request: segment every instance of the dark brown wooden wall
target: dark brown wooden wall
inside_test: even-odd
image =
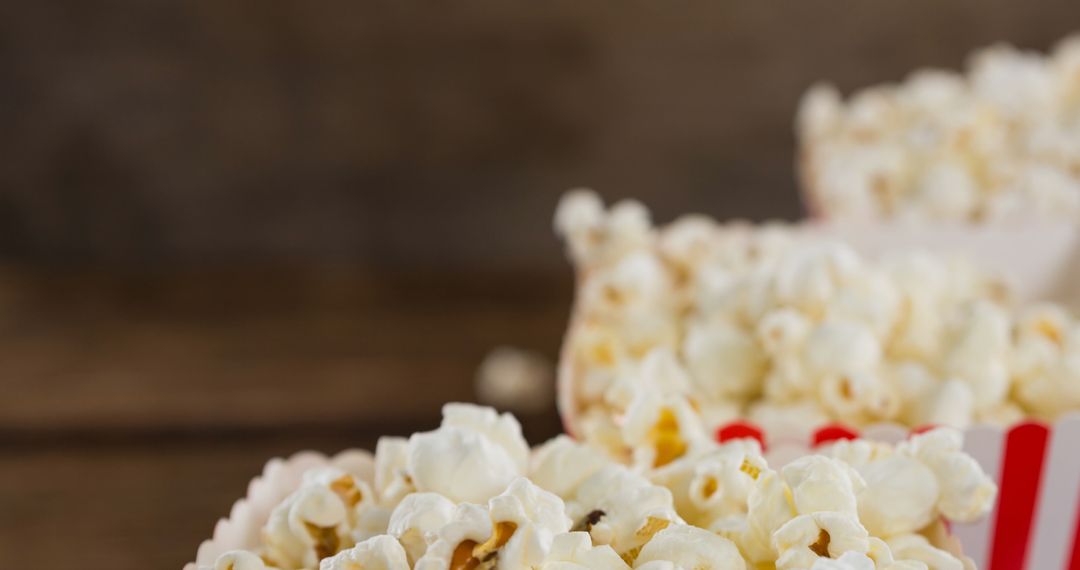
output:
[[[0,3],[0,568],[179,568],[268,457],[310,447],[328,451],[434,426],[442,401],[472,398],[471,373],[487,349],[503,342],[555,354],[570,299],[570,276],[549,226],[557,196],[570,186],[593,185],[609,198],[640,197],[664,220],[690,209],[727,217],[794,219],[801,214],[793,178],[792,114],[801,91],[817,79],[831,79],[845,89],[899,78],[919,65],[960,66],[968,50],[1003,39],[1041,50],[1080,25],[1080,3],[933,0],[671,1],[238,2],[230,0],[55,0]],[[529,436],[536,442],[558,431],[555,413],[527,418]]]
[[[644,198],[664,219],[691,208],[725,216],[794,218],[799,214],[792,174],[791,116],[801,91],[818,78],[833,79],[845,89],[898,78],[917,65],[959,66],[969,49],[1002,39],[1042,50],[1080,23],[1076,2],[935,1],[665,2],[391,2],[268,2],[132,0],[12,2],[0,9],[0,252],[24,259],[133,262],[330,258],[392,266],[553,265],[560,263],[548,223],[557,194],[570,186],[593,185],[610,197]]]

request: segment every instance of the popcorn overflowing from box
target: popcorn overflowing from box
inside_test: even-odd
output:
[[[1029,460],[1031,490],[1054,489],[1062,504],[1044,496],[1007,494],[1004,506],[1029,503],[1018,515],[966,534],[980,563],[996,557],[988,543],[1020,545],[1009,556],[1071,557],[1080,483],[1080,463],[1055,450],[1078,428],[1080,377],[1073,372],[1079,322],[1065,308],[1048,302],[1034,303],[1009,291],[1012,287],[976,266],[973,259],[914,248],[900,240],[896,247],[880,247],[866,255],[846,243],[852,232],[824,224],[753,226],[717,223],[699,216],[682,217],[666,227],[654,227],[642,205],[614,205],[609,211],[592,192],[573,192],[564,197],[556,216],[556,229],[564,238],[578,277],[578,292],[560,363],[558,399],[567,430],[618,459],[643,468],[661,468],[712,437],[753,434],[778,453],[798,454],[822,439],[893,424],[890,439],[931,424],[969,429],[969,450],[1000,482],[1015,464],[1003,460],[1010,450]],[[1027,546],[1043,539],[1033,516],[1055,517],[1066,530],[1054,545]],[[1017,427],[1041,430],[1042,438],[1011,446]],[[1044,424],[1056,422],[1054,444],[1048,446]],[[635,211],[634,225],[615,214]],[[1029,534],[1005,536],[1014,525]]]
[[[972,565],[944,530],[943,523],[977,520],[992,508],[996,485],[960,448],[962,434],[943,427],[895,445],[860,441],[840,442],[782,466],[771,466],[754,439],[704,443],[662,468],[640,470],[614,461],[563,435],[529,451],[514,417],[475,406],[453,404],[446,406],[440,428],[404,439],[383,438],[374,455],[352,452],[348,461],[302,456],[272,463],[228,519],[221,523],[189,568],[222,570],[373,569],[397,570],[528,569],[554,570],[589,569],[629,570],[779,568],[964,569]],[[475,478],[493,464],[498,475],[474,486]],[[431,462],[441,464],[438,481],[431,479]],[[899,507],[904,516],[888,514]]]

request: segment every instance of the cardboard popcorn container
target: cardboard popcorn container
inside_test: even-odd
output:
[[[982,570],[1059,569],[1080,570],[1080,412],[1073,412],[1051,424],[1027,421],[1008,427],[981,425],[965,429],[964,450],[979,462],[983,469],[994,477],[999,489],[997,504],[989,516],[976,523],[951,525],[950,531],[965,554]],[[860,437],[874,441],[896,443],[919,431],[895,424],[878,424],[858,431],[841,425],[830,425],[817,429],[807,438],[773,437],[751,422],[737,421],[721,426],[715,433],[719,442],[750,437],[760,441],[770,465],[781,466],[831,441]],[[575,425],[570,384],[573,378],[565,374],[570,368],[563,358],[560,377],[560,405],[566,430],[572,435]]]
[[[346,450],[332,457],[311,451],[299,452],[286,459],[274,458],[266,464],[261,474],[252,479],[248,486],[246,496],[235,502],[228,516],[218,521],[210,538],[202,542],[198,549],[196,560],[185,565],[184,570],[201,570],[212,567],[218,556],[227,551],[241,549],[254,549],[258,546],[260,530],[268,520],[273,508],[298,488],[306,471],[321,467],[335,467],[366,480],[373,479],[373,459],[371,453],[363,450]]]
[[[1080,568],[1080,410],[1059,418],[1052,424],[1028,421],[1009,426],[978,425],[965,430],[965,448],[997,482],[1000,491],[998,503],[989,517],[976,524],[954,524],[950,530],[979,569],[998,570]],[[1061,224],[1025,230],[944,226],[922,228],[893,225],[870,226],[816,220],[796,227],[808,240],[820,237],[842,239],[868,258],[892,252],[916,249],[958,254],[1005,281],[1011,302],[1020,307],[1041,300],[1061,303],[1076,313],[1080,310],[1080,288],[1075,285],[1080,274],[1080,228]],[[842,426],[828,426],[803,439],[772,435],[747,421],[724,424],[716,433],[720,441],[740,437],[756,437],[766,446],[770,463],[781,465],[827,441],[842,437],[861,437],[894,442],[907,437],[913,430],[897,425],[876,425],[857,433]],[[578,383],[584,374],[575,362],[570,341],[584,320],[578,307],[574,307],[558,366],[558,402],[565,429],[573,435],[578,429]]]
[[[964,554],[972,559],[979,569],[1080,569],[1080,416],[1080,412],[1074,412],[1052,424],[1025,422],[1009,427],[982,425],[965,430],[965,451],[977,460],[986,472],[995,476],[999,489],[997,505],[988,518],[972,524],[953,524],[950,530],[962,545]],[[830,441],[859,437],[894,444],[907,437],[913,430],[894,424],[878,424],[859,431],[836,425],[819,428],[807,439],[780,439],[773,441],[759,428],[748,422],[733,422],[717,430],[717,439],[721,441],[750,436],[761,441],[771,464],[781,465]]]

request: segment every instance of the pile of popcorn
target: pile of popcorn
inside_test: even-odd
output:
[[[716,570],[764,568],[826,570],[961,570],[971,563],[947,547],[943,521],[971,521],[989,512],[997,489],[973,459],[961,452],[962,434],[947,427],[925,433],[895,446],[859,441],[843,441],[777,469],[770,468],[755,440],[694,442],[681,456],[660,468],[634,468],[614,461],[562,435],[531,451],[514,417],[467,404],[448,404],[440,428],[406,438],[382,438],[368,464],[349,472],[327,467],[309,470],[299,488],[274,509],[254,550],[226,552],[204,570],[461,570],[484,569],[515,570]]]
[[[854,219],[942,220],[985,223],[1013,223],[1034,219],[1056,219],[1072,222],[1080,221],[1080,35],[1064,39],[1049,56],[999,45],[974,53],[966,75],[936,70],[917,71],[901,84],[876,86],[856,92],[845,104],[833,86],[817,85],[805,94],[797,119],[803,186],[814,206],[829,218]]]
[[[801,435],[832,421],[856,427],[888,421],[913,427],[946,425],[963,428],[977,421],[1007,425],[1026,417],[1050,419],[1080,406],[1080,323],[1060,307],[1040,304],[1014,313],[1001,284],[960,260],[925,252],[907,252],[872,260],[862,258],[847,245],[807,234],[792,226],[721,225],[702,217],[685,217],[655,229],[644,206],[628,200],[606,209],[594,192],[576,191],[565,195],[556,214],[555,226],[566,242],[579,279],[576,304],[563,355],[562,409],[576,435],[622,459],[659,466],[672,460],[693,442],[711,439],[716,428],[736,419],[750,419],[772,435]]]

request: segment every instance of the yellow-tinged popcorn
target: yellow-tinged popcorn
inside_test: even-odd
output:
[[[747,514],[749,494],[757,477],[767,467],[757,440],[739,439],[704,450],[652,471],[649,475],[651,481],[668,489],[672,492],[675,507],[680,516],[692,525],[707,528],[716,520],[732,517],[743,517]]]
[[[262,532],[267,558],[282,568],[313,568],[323,559],[355,543],[354,530],[357,526],[358,515],[365,509],[376,508],[372,491],[365,482],[334,468],[325,468],[306,472],[302,486],[273,510]]]
[[[1041,55],[998,44],[973,54],[966,74],[932,70],[917,71],[898,85],[876,86],[859,91],[844,102],[835,87],[815,84],[804,95],[795,124],[799,137],[802,183],[817,209],[828,217],[863,221],[888,218],[905,222],[935,220],[975,223],[1016,223],[1038,218],[1069,221],[1080,215],[1080,129],[1080,82],[1076,79],[1078,40],[1074,37],[1065,39],[1051,54]]]
[[[763,564],[776,561],[778,554],[773,539],[773,533],[797,515],[793,502],[791,492],[777,472],[767,468],[760,470],[755,469],[750,473],[754,473],[755,482],[748,496],[746,517],[730,517],[719,519],[713,522],[709,529],[734,541],[746,559],[753,564]]]
[[[512,533],[507,525],[494,529],[488,507],[469,503],[462,503],[456,507],[450,522],[441,527],[425,553],[415,564],[416,570],[458,570],[478,567],[476,558],[477,550],[482,544],[486,546],[478,553],[482,556],[488,556],[493,547],[502,547]]]
[[[399,542],[389,535],[378,535],[358,544],[354,547],[322,561],[319,566],[319,570],[410,570],[410,565],[405,551]]]
[[[756,439],[739,439],[722,444],[706,440],[688,447],[685,453],[665,464],[620,464],[595,449],[562,435],[529,452],[527,469],[489,499],[475,504],[414,486],[409,456],[412,439],[382,439],[372,466],[312,469],[303,475],[299,488],[273,509],[257,547],[249,551],[229,551],[201,570],[587,570],[682,570],[744,568],[788,568],[917,570],[962,568],[964,563],[943,534],[942,520],[969,521],[988,510],[997,488],[962,450],[961,432],[939,428],[894,446],[857,440],[836,442],[820,454],[797,458],[778,471],[770,468]],[[504,429],[503,436],[489,435],[495,446],[509,446],[516,458],[516,422],[489,409],[450,404],[438,433],[465,429],[482,435]],[[475,464],[464,470],[443,472],[444,479],[475,476]],[[443,452],[462,458],[472,457],[473,450],[450,447]]]
[[[606,466],[585,480],[574,495],[566,499],[568,510],[577,516],[574,525],[575,529],[588,531],[596,544],[608,544],[622,556],[642,546],[658,531],[672,523],[683,522],[675,511],[671,490],[652,483],[643,476],[619,465],[612,464]]]
[[[743,570],[746,566],[745,562],[736,546],[729,540],[703,529],[683,524],[676,524],[659,531],[641,550],[634,562],[634,567],[648,570],[666,568],[678,568],[692,570]]]
[[[566,516],[563,501],[557,496],[539,488],[524,478],[519,478],[508,487],[505,492],[491,499],[486,508],[467,504],[460,505],[450,523],[444,525],[426,553],[416,564],[416,568],[428,570],[443,569],[461,570],[481,567],[508,570],[533,567],[543,563],[555,535],[570,531],[571,520]]]
[[[686,217],[667,227],[653,228],[619,254],[577,263],[580,288],[561,368],[569,395],[564,413],[573,432],[616,459],[647,469],[679,459],[729,421],[745,418],[761,424],[772,437],[803,437],[831,421],[857,427],[894,421],[912,427],[942,425],[963,428],[978,422],[1010,423],[1029,416],[1052,420],[1080,404],[1080,321],[1053,306],[1016,313],[1006,305],[1001,285],[964,260],[916,250],[863,259],[848,246],[794,227],[718,224],[702,217]],[[929,76],[921,80],[917,100],[949,100],[950,82]],[[890,115],[894,106],[878,94],[859,99],[860,116]]]
[[[777,570],[809,568],[821,558],[838,558],[846,553],[852,552],[865,554],[870,550],[869,535],[856,516],[844,513],[826,511],[796,516],[773,533],[773,545],[778,555],[776,562]]]
[[[452,521],[456,505],[448,499],[436,493],[415,493],[405,497],[394,510],[388,522],[387,534],[397,539],[404,547],[410,563],[415,564],[426,552],[429,546],[436,540],[438,531]]]

